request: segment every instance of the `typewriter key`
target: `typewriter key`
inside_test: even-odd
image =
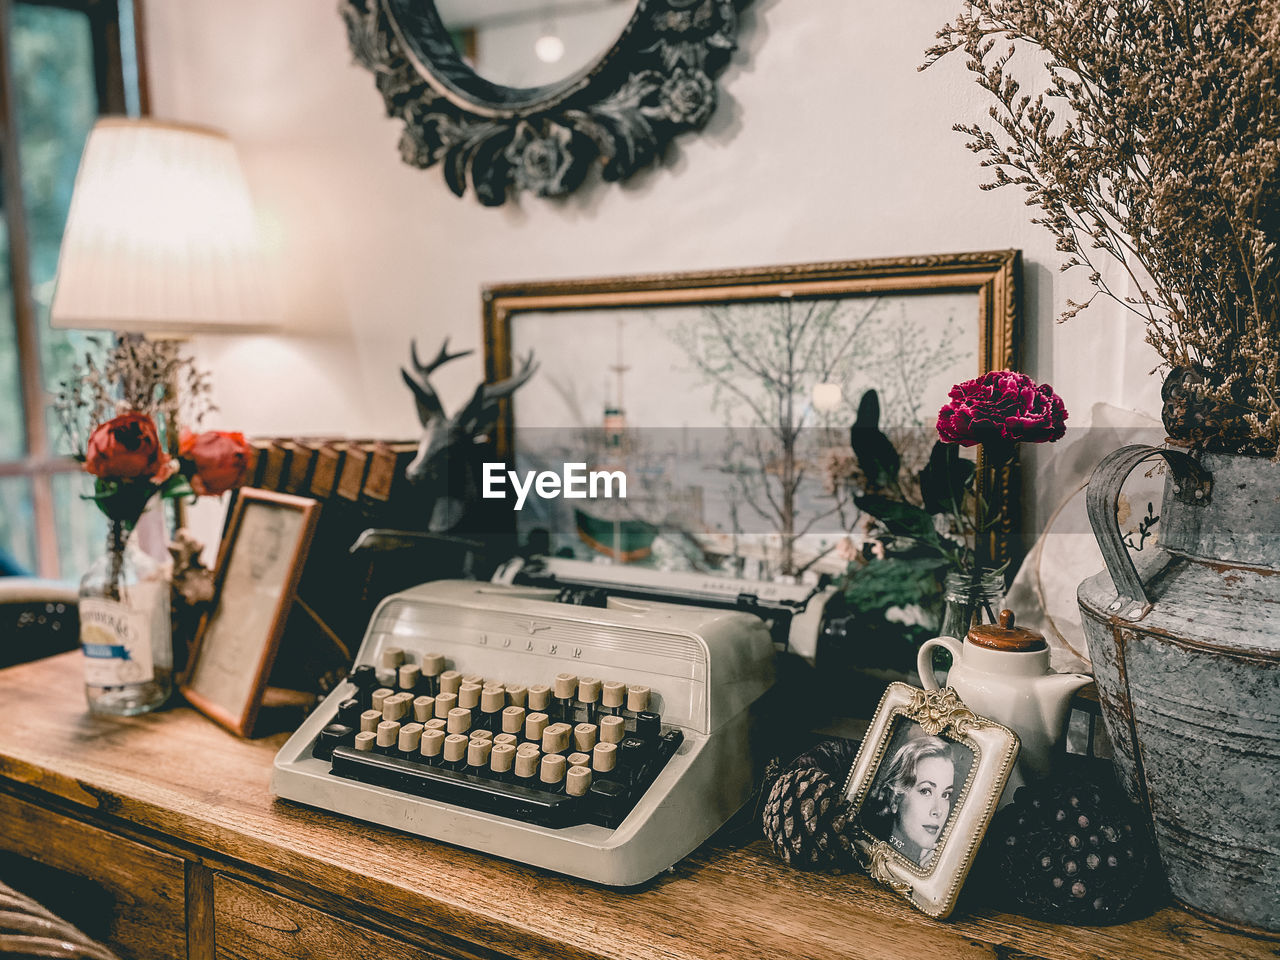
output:
[[[447,723],[446,719],[434,718],[424,723],[424,729],[434,729],[438,730],[443,734],[447,734]]]
[[[460,686],[458,692],[458,706],[465,709],[472,710],[476,709],[479,705],[482,688],[480,684],[468,682],[464,681]]]
[[[483,740],[492,742],[494,738],[492,731],[480,729],[478,730],[473,729],[467,734],[471,740]]]
[[[595,678],[584,677],[579,679],[577,695],[578,702],[584,706],[587,723],[593,724],[597,722],[598,709],[602,691],[602,682]]]
[[[371,708],[381,712],[386,699],[395,694],[393,689],[386,687],[381,687],[372,691],[371,698]]]
[[[404,664],[398,668],[398,686],[401,691],[415,692],[421,679],[421,667],[415,664]]]
[[[660,735],[660,715],[650,711],[642,711],[637,714],[636,721],[636,734],[639,738],[649,741],[656,741]]]
[[[598,773],[607,773],[615,770],[617,749],[614,743],[603,742],[596,745],[592,752],[592,768]]]
[[[531,747],[533,745],[527,744],[517,749],[514,764],[514,770],[517,780],[529,782],[538,772],[540,755],[536,748],[529,750],[523,749],[527,746]]]
[[[527,688],[527,708],[529,712],[544,712],[550,707],[551,689],[548,685],[532,685]]]
[[[642,778],[645,765],[649,755],[649,745],[643,740],[637,737],[627,737],[618,746],[618,757],[617,766],[620,773],[626,781],[633,784]]]
[[[490,770],[500,779],[507,779],[512,772],[516,756],[516,748],[510,744],[495,742],[490,753]]]
[[[446,736],[441,729],[426,728],[422,734],[420,744],[420,754],[430,762],[437,763],[442,759],[443,744]]]
[[[435,717],[441,719],[447,719],[451,710],[457,707],[457,697],[455,693],[446,692],[442,692],[435,697]]]
[[[569,754],[566,759],[570,768],[577,766],[589,766],[591,761],[589,754],[581,752],[575,752]]]
[[[434,717],[435,699],[431,696],[424,695],[416,697],[413,701],[413,713],[415,721],[425,723]]]
[[[549,754],[542,757],[539,772],[539,778],[542,784],[549,786],[557,786],[564,780],[567,765],[565,758],[558,754]]]
[[[502,713],[502,732],[517,735],[524,730],[526,713],[525,708],[518,706],[505,707]]]
[[[421,667],[426,695],[434,697],[439,691],[439,676],[443,672],[445,660],[442,654],[431,652],[423,655],[421,662]]]
[[[383,705],[383,714],[385,720],[401,720],[409,715],[412,701],[412,695],[404,692],[385,698]]]
[[[313,748],[312,755],[320,760],[330,760],[335,746],[351,743],[355,732],[353,728],[345,724],[339,723],[332,723],[323,728]]]
[[[572,728],[568,723],[555,723],[544,728],[542,739],[542,751],[546,754],[557,754],[565,752],[569,747]]]
[[[485,728],[495,733],[502,732],[502,714],[505,708],[505,691],[501,686],[483,689],[481,696],[482,723]]]
[[[405,663],[405,654],[403,649],[393,646],[383,648],[380,655],[379,662],[379,667],[384,670],[397,670],[401,665]]]
[[[381,711],[370,709],[362,713],[360,717],[360,730],[363,732],[375,732],[378,724],[384,719]]]
[[[354,745],[357,750],[364,752],[372,752],[376,744],[377,735],[373,732],[367,731],[363,731],[355,735]]]
[[[545,713],[535,712],[527,715],[525,723],[525,738],[536,744],[540,744],[545,730],[549,723],[549,718]]]
[[[398,722],[383,720],[377,726],[377,745],[379,752],[388,753],[393,753],[397,747],[399,731],[401,726]]]
[[[445,670],[439,676],[439,690],[443,693],[453,694],[456,695],[462,682],[461,675],[457,670]]]
[[[522,685],[507,685],[506,692],[508,704],[512,706],[526,707],[528,692],[526,687]]]
[[[485,680],[483,676],[473,674],[471,675],[464,675],[462,678],[462,684],[474,684],[481,687],[485,686]]]
[[[557,721],[574,723],[574,700],[577,694],[578,684],[578,679],[574,674],[562,673],[556,676],[554,682],[554,696],[556,703],[555,713]]]
[[[627,710],[634,713],[648,710],[650,698],[650,687],[642,685],[631,685],[627,691]]]
[[[626,690],[626,685],[619,681],[608,681],[602,684],[601,701],[602,711],[608,715],[617,715],[625,702]]]
[[[615,827],[624,819],[627,809],[627,788],[617,781],[605,779],[596,779],[591,785],[589,791],[589,799],[606,826]]]
[[[598,727],[591,723],[579,723],[573,729],[573,739],[575,748],[580,751],[591,751],[598,741],[599,735]]]
[[[510,733],[501,733],[492,738],[495,745],[505,744],[513,747],[513,749],[519,745],[519,740],[518,736]]]
[[[467,755],[467,766],[479,770],[488,766],[492,749],[492,742],[482,739],[471,739],[468,744]]]
[[[566,793],[571,796],[585,796],[591,784],[591,770],[585,765],[573,765],[568,771],[566,781]]]
[[[369,696],[374,688],[378,686],[375,669],[372,665],[365,664],[355,667],[347,678],[357,690],[356,697],[367,710]]]
[[[360,717],[363,711],[359,699],[354,697],[343,700],[338,706],[337,721],[347,725],[355,729],[359,729],[360,723]]]
[[[471,714],[469,710],[461,707],[455,707],[449,711],[447,719],[447,730],[449,734],[465,734],[469,732],[471,725]]]
[[[599,728],[601,741],[613,744],[619,743],[626,735],[624,718],[620,716],[606,716],[601,718]]]
[[[411,722],[401,726],[398,734],[397,747],[402,754],[418,755],[423,729],[422,723]]]
[[[445,765],[452,769],[459,770],[464,766],[469,742],[468,737],[458,734],[451,734],[446,736],[444,741],[443,756]]]

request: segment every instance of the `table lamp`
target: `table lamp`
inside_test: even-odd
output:
[[[277,318],[268,291],[250,195],[231,140],[223,133],[210,129],[144,118],[100,118],[90,134],[79,167],[62,242],[50,321],[56,328],[105,329],[128,334],[177,334],[203,332],[250,332],[270,328]]]

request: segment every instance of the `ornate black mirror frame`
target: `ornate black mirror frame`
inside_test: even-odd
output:
[[[565,195],[580,186],[595,161],[601,161],[604,180],[624,180],[656,157],[677,133],[703,127],[716,107],[716,78],[736,47],[737,5],[747,0],[637,0],[635,12],[614,45],[586,69],[557,84],[521,89],[497,86],[477,75],[460,57],[431,0],[339,0],[354,59],[373,73],[389,114],[405,121],[399,149],[405,162],[423,169],[441,162],[446,183],[460,197],[469,183],[483,205],[501,205],[511,187],[546,197]]]

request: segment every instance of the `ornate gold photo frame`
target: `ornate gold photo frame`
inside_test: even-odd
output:
[[[903,683],[892,683],[882,699],[846,783],[844,794],[851,806],[850,821],[856,852],[871,876],[906,897],[916,907],[933,918],[944,918],[952,911],[1006,783],[1019,748],[1017,736],[1007,728],[977,716],[962,703],[952,688],[926,692]]]

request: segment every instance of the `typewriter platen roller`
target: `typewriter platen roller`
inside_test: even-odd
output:
[[[605,884],[624,886],[645,881],[690,853],[742,806],[754,786],[747,733],[748,709],[772,684],[774,647],[762,620],[746,613],[614,597],[597,606],[560,602],[561,590],[443,580],[390,596],[376,609],[349,678],[331,693],[277,754],[271,787],[279,797]]]

